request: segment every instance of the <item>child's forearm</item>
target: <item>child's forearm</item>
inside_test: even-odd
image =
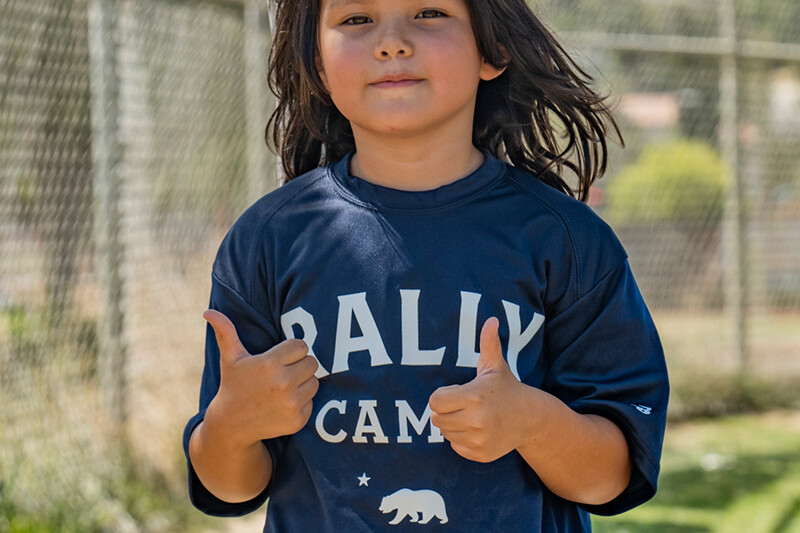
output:
[[[608,419],[594,415],[583,415],[575,412],[557,398],[543,391],[530,387],[526,387],[520,391],[523,408],[520,412],[519,428],[523,428],[523,444],[516,449],[548,488],[560,497],[579,503],[598,505],[609,502],[621,493],[629,483],[631,466],[627,442],[621,430]]]
[[[553,395],[520,382],[514,375],[503,355],[498,330],[499,321],[493,317],[485,322],[480,335],[480,352],[475,379],[463,385],[455,385],[439,388],[430,396],[431,420],[441,431],[455,452],[472,461],[491,462],[516,449],[548,488],[560,497],[579,503],[603,504],[621,494],[629,482],[631,468],[627,441],[618,427],[603,417],[578,414]]]
[[[308,355],[308,346],[301,340],[289,339],[279,343],[263,353],[251,355],[242,344],[234,325],[223,313],[208,309],[203,315],[213,328],[219,348],[220,382],[218,391],[206,409],[204,421],[195,428],[189,440],[189,455],[197,475],[205,487],[221,500],[233,503],[249,501],[257,496],[265,489],[271,478],[273,469],[272,459],[262,440],[293,434],[304,427],[312,413],[312,400],[319,386],[315,373],[318,366],[315,358]]]
[[[248,445],[235,443],[222,432],[215,431],[213,423],[209,424],[204,421],[197,426],[190,437],[189,446],[189,453],[195,472],[205,487],[218,498],[229,503],[236,503],[251,500],[260,494],[266,487],[271,477],[273,468],[271,457],[264,444],[260,440]]]

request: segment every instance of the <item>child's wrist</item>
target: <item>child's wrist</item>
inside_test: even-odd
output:
[[[517,426],[521,430],[516,449],[521,453],[534,451],[540,449],[547,439],[551,426],[553,407],[553,401],[555,397],[537,388],[525,385],[521,392],[521,408],[517,411],[520,415]]]
[[[209,405],[205,414],[202,430],[206,439],[213,442],[215,447],[224,447],[228,449],[232,452],[249,448],[258,443],[260,439],[249,438],[242,434],[241,427],[236,424],[225,423],[232,417],[227,416],[215,397]]]

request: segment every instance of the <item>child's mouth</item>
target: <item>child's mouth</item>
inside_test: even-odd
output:
[[[396,81],[390,81],[380,82],[372,85],[378,88],[397,88],[413,86],[422,82],[422,80],[412,80],[408,80]]]
[[[424,81],[412,75],[403,73],[399,74],[389,75],[379,79],[375,82],[370,84],[377,88],[389,89],[390,88],[400,88],[413,86]]]

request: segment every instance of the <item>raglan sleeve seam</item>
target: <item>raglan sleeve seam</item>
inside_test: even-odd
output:
[[[576,279],[574,299],[577,300],[580,295],[580,288],[582,283],[581,274],[577,260],[578,254],[573,233],[572,227],[566,215],[543,198],[532,189],[531,184],[517,178],[514,173],[507,169],[506,175],[509,180],[527,193],[530,197],[541,205],[555,216],[563,227],[566,236],[569,242],[573,263],[572,268]]]
[[[266,235],[265,228],[272,218],[286,206],[295,198],[325,178],[326,173],[320,173],[320,175],[314,179],[310,180],[302,187],[295,191],[290,195],[286,197],[279,203],[263,215],[257,227],[256,237]],[[248,270],[255,280],[257,272],[256,263],[256,259],[258,248],[257,246],[253,246],[248,255]],[[248,299],[242,298],[245,301],[249,303],[255,300],[254,292],[256,284],[250,283],[248,290]]]
[[[576,298],[566,307],[555,314],[549,317],[549,321],[553,321],[565,313],[570,311],[575,306],[580,304],[582,300],[588,297],[612,276],[626,267],[627,258],[623,258],[620,262],[616,264],[600,277],[598,279],[590,288],[581,294],[578,294]]]

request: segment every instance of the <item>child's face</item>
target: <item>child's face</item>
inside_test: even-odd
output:
[[[441,126],[452,125],[462,129],[471,138],[475,100],[479,81],[492,79],[503,72],[484,62],[478,51],[465,0],[321,0],[318,67],[321,77],[337,108],[350,122],[357,139],[363,133],[402,135],[437,134]]]

